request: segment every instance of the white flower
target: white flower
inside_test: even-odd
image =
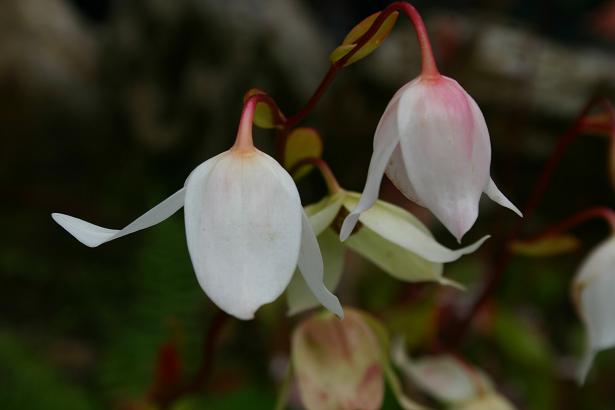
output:
[[[615,347],[615,236],[612,236],[596,247],[588,256],[582,264],[573,282],[573,296],[578,312],[586,327],[587,333],[587,342],[586,351],[578,373],[578,382],[583,383],[590,369],[596,354],[602,350]]]
[[[338,299],[326,289],[323,283],[323,264],[317,240],[302,207],[297,189],[291,177],[273,158],[253,147],[251,133],[252,117],[244,112],[237,140],[234,147],[202,163],[189,176],[184,187],[121,230],[106,229],[67,215],[54,213],[53,219],[83,244],[93,247],[162,222],[184,206],[187,244],[198,281],[205,293],[224,311],[240,319],[251,319],[259,307],[274,300],[283,293],[297,266],[311,291],[318,301],[339,316],[344,315]]]
[[[404,209],[378,199],[375,205],[360,215],[361,228],[344,243],[349,248],[365,257],[384,271],[397,279],[410,282],[433,281],[446,285],[460,286],[443,276],[443,263],[451,262],[478,249],[489,236],[485,236],[470,246],[454,250],[445,247],[436,241],[427,228],[411,214]],[[308,205],[305,209],[323,250],[323,258],[325,262],[325,283],[328,288],[334,290],[338,284],[343,270],[344,248],[333,228],[339,215],[348,212],[356,207],[359,200],[359,194],[344,190],[337,185],[336,191],[316,204]],[[295,275],[288,289],[287,296],[290,315],[318,305],[299,274]]]
[[[483,192],[495,202],[521,215],[519,211],[498,189],[490,177],[491,148],[489,135],[484,118],[477,104],[456,81],[438,74],[418,78],[405,85],[394,96],[388,105],[376,129],[374,140],[374,148],[362,197],[358,205],[344,222],[341,232],[342,241],[348,237],[361,214],[375,203],[384,172],[405,196],[430,210],[459,241],[477,220],[479,199]]]

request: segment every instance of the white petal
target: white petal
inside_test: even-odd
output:
[[[346,193],[342,191],[331,196],[327,196],[317,203],[309,205],[305,207],[305,212],[309,218],[312,227],[316,236],[319,236],[325,229],[329,227],[337,215],[341,207]]]
[[[246,154],[227,152],[222,154],[216,162],[203,164],[192,173],[187,182],[185,213],[187,242],[191,257],[198,280],[205,293],[223,310],[239,319],[250,319],[259,307],[274,300],[284,291],[290,280],[298,259],[302,227],[301,222],[302,208],[297,190],[291,177],[276,161],[264,153],[256,151]]]
[[[586,325],[588,344],[583,366],[580,370],[580,375],[584,377],[587,373],[591,364],[591,358],[598,352],[615,346],[615,245],[615,237],[610,237],[592,251],[581,266],[579,272],[575,278],[573,289],[579,294],[575,295],[579,305],[580,315]]]
[[[583,385],[585,382],[590,370],[591,370],[596,353],[592,350],[586,350],[578,366],[577,373],[577,380],[578,384]]]
[[[392,155],[386,170],[386,174],[396,188],[407,198],[419,205],[423,206],[422,201],[418,197],[412,184],[408,177],[402,154],[400,145],[398,144]]]
[[[398,111],[401,150],[408,178],[420,202],[434,213],[438,218],[459,241],[477,219],[479,199],[488,182],[491,154],[489,135],[482,113],[472,98],[452,79],[443,77],[438,81],[420,81],[410,88],[400,97]]]
[[[301,212],[302,218],[301,247],[297,264],[300,271],[308,287],[316,298],[321,304],[339,317],[343,319],[343,310],[339,301],[325,286],[323,280],[324,273],[323,262],[318,243],[305,212]]]
[[[340,239],[343,241],[347,239],[352,232],[359,218],[360,214],[371,207],[376,201],[379,195],[380,186],[383,176],[393,152],[399,143],[399,133],[397,115],[399,101],[404,91],[414,83],[414,81],[407,84],[398,91],[393,97],[386,108],[380,120],[375,132],[373,153],[370,162],[365,186],[358,204],[344,220],[340,233]]]
[[[379,202],[378,205],[363,213],[360,219],[363,224],[387,240],[432,262],[451,262],[466,254],[471,253],[478,249],[489,236],[485,236],[471,245],[466,247],[455,250],[448,249],[436,241],[431,235],[426,233],[424,229],[418,228],[419,223],[411,223],[407,213],[391,204]],[[344,204],[349,210],[353,207],[357,197],[355,193],[348,193]]]
[[[517,214],[518,216],[523,217],[521,211],[507,198],[505,196],[497,187],[492,179],[490,178],[487,186],[484,192],[490,199],[498,204],[511,210]]]
[[[184,205],[185,187],[178,191],[154,207],[121,230],[115,230],[101,227],[88,222],[65,214],[55,213],[51,215],[56,222],[82,243],[90,247],[96,247],[104,243],[149,227],[157,224],[163,221],[172,215]]]
[[[318,242],[322,255],[324,267],[324,283],[327,288],[334,291],[337,287],[342,275],[345,250],[343,245],[340,241],[338,235],[331,229],[327,229],[318,236]],[[320,305],[307,286],[301,274],[296,271],[287,290],[288,315],[293,315]]]

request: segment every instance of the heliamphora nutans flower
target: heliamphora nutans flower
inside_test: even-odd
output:
[[[612,236],[599,245],[590,253],[582,264],[573,282],[572,289],[573,298],[580,316],[586,327],[587,337],[587,346],[577,376],[580,383],[584,382],[593,362],[595,356],[599,351],[615,347],[615,236]]]
[[[202,163],[189,175],[184,187],[121,230],[106,229],[67,215],[56,213],[52,214],[53,219],[83,244],[92,247],[152,226],[166,219],[184,206],[187,245],[199,284],[212,301],[226,312],[240,319],[251,319],[259,307],[276,299],[286,289],[297,266],[315,299],[339,316],[344,316],[337,298],[327,290],[323,283],[323,270],[322,259],[316,238],[308,219],[303,210],[298,192],[293,180],[278,162],[252,145],[252,121],[255,102],[248,100],[243,114],[236,143],[232,148]]]
[[[483,193],[499,204],[521,215],[520,211],[501,193],[490,177],[491,150],[489,134],[484,118],[476,102],[455,80],[432,72],[429,76],[420,76],[404,86],[396,93],[388,105],[375,131],[373,152],[363,193],[358,205],[344,222],[340,237],[344,240],[352,231],[361,213],[372,207],[378,197],[380,183],[385,172],[398,189],[408,198],[430,210],[459,241],[477,220],[479,200]]]

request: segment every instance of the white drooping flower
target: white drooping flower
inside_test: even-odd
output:
[[[379,200],[369,209],[362,213],[359,220],[361,227],[346,242],[341,243],[334,229],[339,229],[338,216],[346,214],[356,207],[360,197],[358,193],[344,190],[335,183],[335,191],[317,203],[306,206],[305,210],[321,245],[325,265],[324,280],[327,287],[333,291],[337,287],[342,275],[345,246],[361,255],[392,276],[399,280],[410,282],[433,281],[445,285],[460,286],[443,276],[443,263],[452,262],[464,255],[476,251],[489,236],[485,236],[473,244],[456,250],[447,248],[436,241],[426,226],[406,210],[389,203]],[[287,292],[289,314],[294,314],[318,305],[305,283],[300,275],[295,274]]]
[[[190,175],[181,189],[121,230],[106,229],[67,215],[56,213],[52,214],[53,219],[83,244],[93,247],[160,223],[184,206],[187,245],[199,284],[212,301],[226,312],[240,319],[251,319],[259,307],[274,300],[284,292],[296,268],[300,271],[311,292],[320,303],[339,316],[343,316],[342,308],[337,298],[327,290],[323,283],[323,263],[317,240],[308,219],[303,210],[298,192],[293,180],[278,162],[252,145],[252,119],[255,102],[251,101],[251,109],[244,109],[236,144],[232,148],[202,163]]]
[[[458,240],[471,228],[478,216],[479,199],[483,193],[499,204],[512,210],[521,216],[520,212],[499,190],[490,177],[491,150],[489,133],[481,110],[469,94],[453,79],[437,74],[420,76],[402,87],[393,97],[382,116],[375,132],[372,156],[364,189],[359,204],[345,220],[341,232],[342,240],[350,235],[361,213],[370,208],[378,198],[379,186],[385,172],[398,189],[408,198],[430,210]]]
[[[615,347],[615,235],[611,237],[596,247],[588,256],[582,264],[573,282],[573,297],[579,314],[586,327],[587,335],[586,349],[578,373],[578,382],[583,383],[592,365],[595,356],[599,351]]]

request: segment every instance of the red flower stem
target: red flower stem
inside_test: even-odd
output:
[[[553,175],[565,152],[570,143],[584,130],[583,126],[588,113],[597,106],[603,108],[610,117],[612,128],[615,128],[615,111],[608,101],[602,98],[592,100],[588,103],[577,117],[574,122],[559,139],[558,143],[544,167],[523,210],[524,218],[519,220],[506,241],[503,242],[503,247],[491,270],[487,273],[485,286],[474,302],[448,334],[448,341],[447,345],[453,348],[461,343],[473,320],[492,297],[495,292],[503,274],[513,257],[509,244],[518,239],[525,222],[529,220],[542,200]]]
[[[180,386],[170,394],[158,399],[157,405],[163,410],[171,408],[172,404],[181,398],[185,396],[198,393],[202,391],[209,380],[213,367],[215,356],[215,352],[222,332],[228,323],[231,317],[220,309],[212,319],[204,337],[201,362],[199,367],[193,378]]]
[[[555,236],[566,232],[587,221],[596,218],[603,218],[609,225],[612,231],[615,233],[615,211],[607,207],[597,206],[599,207],[594,207],[588,208],[569,217],[555,224],[548,228],[542,233],[528,241],[531,242],[551,236]]]
[[[316,157],[308,157],[310,158],[305,158],[295,163],[289,173],[292,175],[294,173],[302,167],[306,165],[313,165],[317,167],[326,183],[329,193],[333,194],[342,190],[339,184],[332,171],[328,165],[323,159]]]
[[[252,135],[252,131],[255,111],[258,103],[266,103],[272,108],[271,110],[276,116],[276,123],[283,123],[284,119],[279,114],[279,110],[273,99],[265,94],[255,94],[246,99],[244,103],[241,116],[235,143],[231,149],[241,152],[245,152],[250,151],[254,148]]]
[[[285,125],[285,129],[287,130],[293,127],[303,119],[315,106],[331,84],[337,73],[378,31],[389,15],[397,11],[403,11],[412,23],[415,29],[421,52],[422,64],[422,71],[421,75],[426,78],[439,76],[439,72],[436,65],[428,35],[423,21],[416,8],[409,3],[403,1],[399,1],[391,4],[384,9],[378,16],[367,31],[356,41],[355,47],[351,50],[342,58],[332,64],[314,93],[303,108],[293,116],[289,117]]]

